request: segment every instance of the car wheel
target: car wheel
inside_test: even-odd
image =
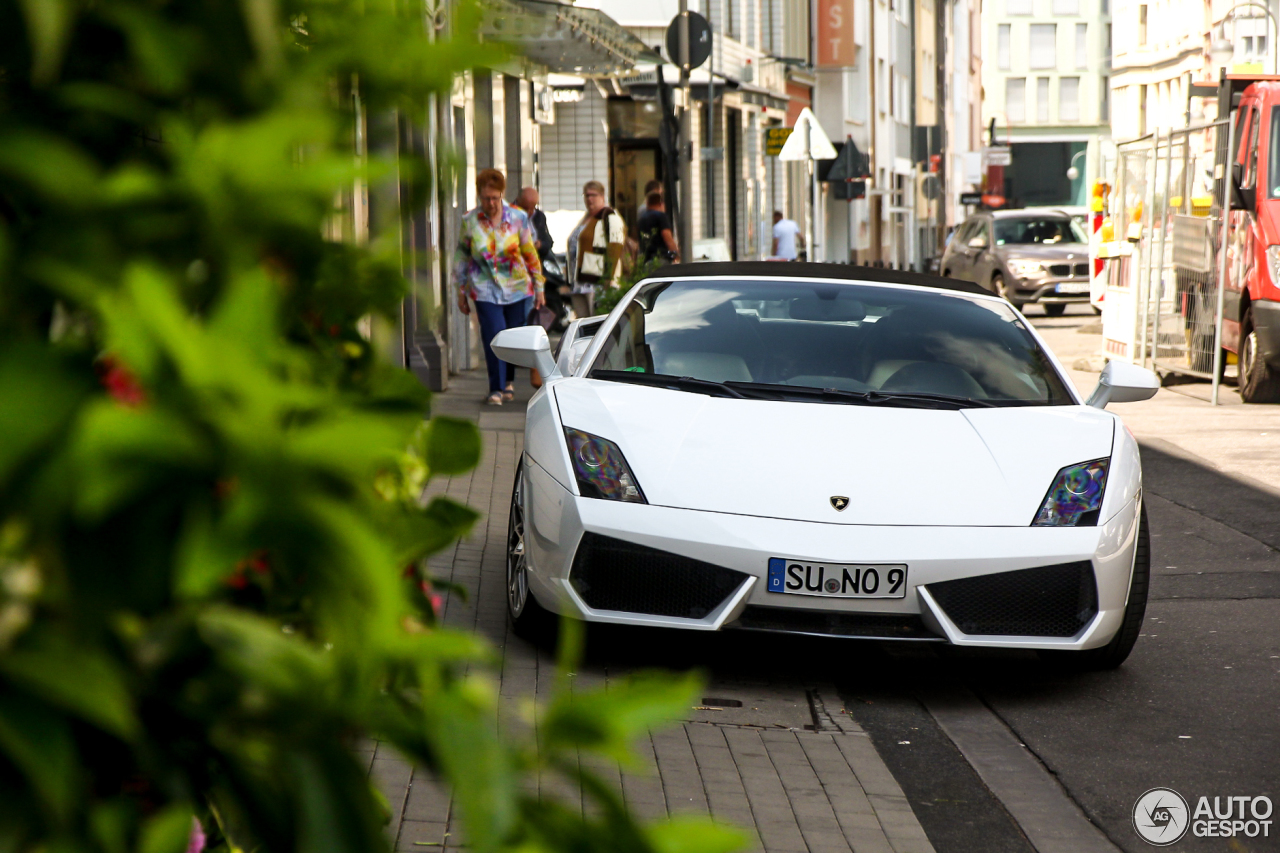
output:
[[[1145,504],[1140,511],[1139,524],[1133,569],[1123,621],[1119,630],[1108,644],[1099,648],[1081,651],[1040,650],[1039,655],[1043,660],[1066,668],[1094,671],[1118,668],[1129,656],[1139,635],[1144,618],[1148,594],[1150,570],[1150,544]]]
[[[512,492],[507,539],[506,580],[508,614],[514,630],[517,635],[534,642],[544,639],[549,635],[554,624],[554,617],[539,604],[529,589],[528,564],[523,513],[524,478],[523,473],[523,460],[518,465]]]
[[[1241,326],[1241,336],[1239,350],[1239,390],[1243,401],[1247,403],[1271,403],[1280,402],[1280,375],[1265,362],[1258,352],[1258,338],[1252,316],[1252,306],[1246,309]]]
[[[1043,307],[1047,316],[1054,317],[1064,316],[1067,305],[1063,303],[1046,303]]]

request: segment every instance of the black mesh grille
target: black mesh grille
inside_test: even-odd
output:
[[[733,570],[640,545],[592,533],[585,533],[576,554],[570,576],[572,585],[588,606],[595,609],[699,619],[709,614],[747,579],[747,575]]]
[[[1097,596],[1094,574],[1090,561],[1082,561],[928,584],[927,589],[957,627],[965,634],[1069,637],[1077,634],[1097,614]]]
[[[929,640],[944,639],[926,629],[919,616],[914,615],[850,613],[846,612],[799,610],[751,605],[746,608],[741,617],[725,627],[794,633],[806,633],[845,637]]]
[[[1071,275],[1071,264],[1055,264],[1049,266],[1049,271],[1051,275],[1058,277],[1066,277]]]
[[[1089,276],[1089,265],[1086,263],[1079,263],[1074,265],[1073,270],[1073,275],[1077,277],[1085,277]]]

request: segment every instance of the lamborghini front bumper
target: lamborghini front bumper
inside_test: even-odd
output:
[[[701,630],[736,628],[855,637],[947,641],[956,645],[1054,649],[1086,649],[1105,645],[1120,627],[1132,573],[1140,506],[1134,499],[1098,528],[859,526],[755,517],[583,498],[573,495],[536,464],[526,461],[526,540],[531,568],[530,589],[545,608],[589,621]],[[769,591],[768,572],[770,558],[844,564],[907,567],[902,598],[843,598]]]

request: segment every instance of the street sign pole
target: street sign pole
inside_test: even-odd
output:
[[[683,93],[683,102],[681,111],[678,143],[679,183],[679,204],[680,216],[677,225],[677,239],[682,259],[686,261],[692,260],[692,229],[691,225],[692,197],[691,159],[692,155],[692,95],[690,81],[690,33],[688,9],[688,0],[680,0],[678,19],[678,53],[677,60],[680,72],[680,83]]]
[[[812,155],[812,122],[805,122],[805,140],[806,162],[810,179],[810,210],[807,218],[806,239],[807,258],[811,263],[818,260],[815,242],[818,231],[816,219],[818,208],[816,165]]]

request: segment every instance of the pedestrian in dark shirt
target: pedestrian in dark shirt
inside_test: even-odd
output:
[[[538,190],[530,185],[521,189],[515,202],[516,206],[524,210],[527,215],[535,237],[535,243],[539,257],[544,261],[553,253],[553,238],[549,231],[545,214],[538,206],[540,201]]]
[[[643,197],[647,200],[648,196],[654,192],[663,193],[664,191],[662,182],[655,179],[647,182],[644,188]],[[645,213],[648,208],[647,201],[642,203],[637,209],[637,228],[639,219]]]
[[[646,261],[657,258],[665,262],[679,263],[679,249],[673,233],[671,218],[666,214],[663,193],[654,190],[647,196],[645,210],[639,217],[638,225],[641,260]]]

